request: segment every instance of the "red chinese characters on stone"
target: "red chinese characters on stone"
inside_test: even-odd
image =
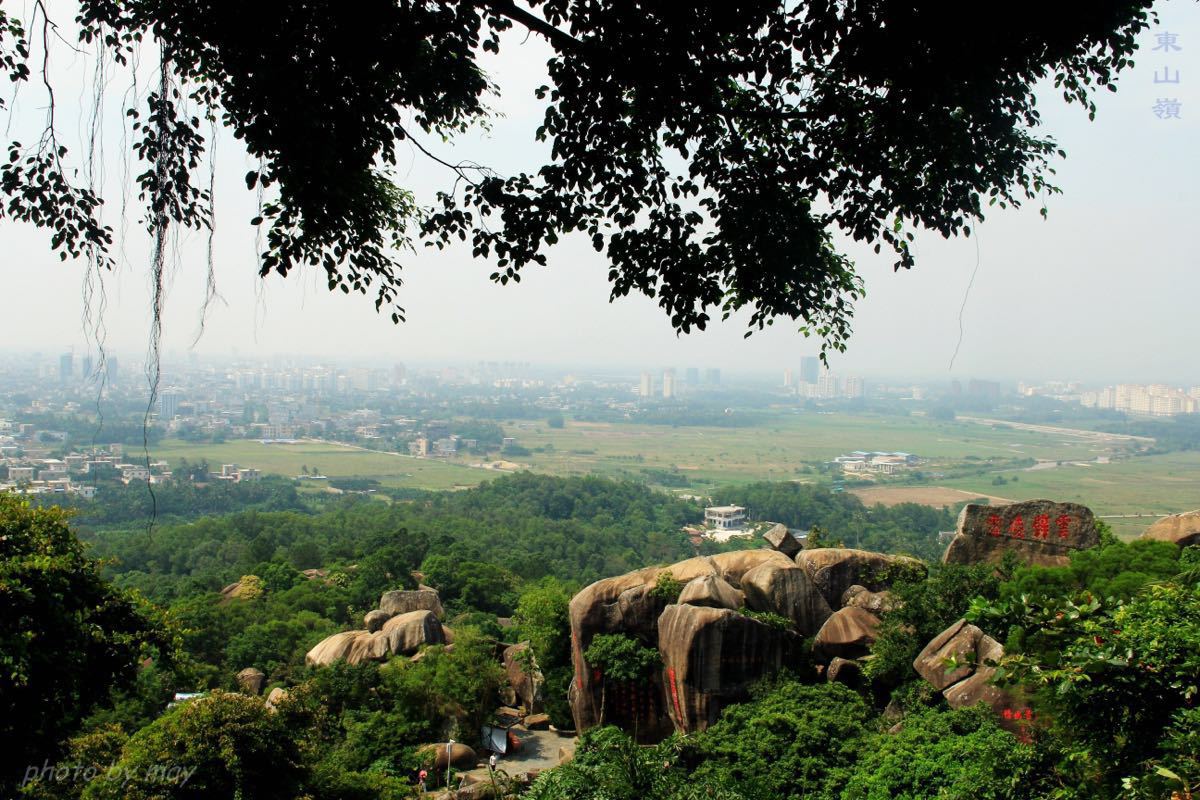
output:
[[[1050,522],[1049,515],[1043,514],[1039,514],[1034,517],[1033,524],[1033,538],[1045,540],[1049,538],[1050,534]]]
[[[1024,539],[1025,537],[1025,523],[1023,517],[1019,515],[1013,519],[1009,526],[1009,533],[1013,538]]]
[[[988,534],[992,536],[1001,536],[1001,517],[997,514],[992,514],[987,517]]]
[[[1058,536],[1061,539],[1065,539],[1069,538],[1071,523],[1071,517],[1067,515],[1059,515],[1055,520]]]
[[[1003,718],[1007,720],[1019,720],[1023,719],[1032,721],[1033,717],[1033,713],[1031,708],[1017,709],[1004,708],[1001,713]]]

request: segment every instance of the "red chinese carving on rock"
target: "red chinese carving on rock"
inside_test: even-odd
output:
[[[1055,520],[1058,536],[1061,539],[1069,539],[1071,522],[1071,517],[1067,515],[1059,515]]]
[[[1013,538],[1024,539],[1025,537],[1025,523],[1023,517],[1019,515],[1013,519],[1009,526],[1009,533]]]
[[[675,669],[672,667],[668,669],[668,676],[672,700],[675,710],[677,718],[681,727],[684,725],[684,719],[682,713],[677,689]]]
[[[1001,517],[997,514],[992,514],[987,517],[988,533],[992,536],[1001,536]]]
[[[1049,538],[1050,534],[1050,522],[1049,515],[1045,514],[1039,514],[1034,517],[1033,524],[1033,534],[1034,538],[1045,540]]]

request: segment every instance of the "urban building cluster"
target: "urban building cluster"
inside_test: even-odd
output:
[[[1136,415],[1165,416],[1200,413],[1200,386],[1185,390],[1164,384],[1120,384],[1095,391],[1082,392],[1078,401],[1085,407],[1120,411]]]
[[[873,473],[888,475],[895,474],[918,465],[921,461],[920,457],[913,454],[901,452],[858,451],[836,457],[833,463],[846,473],[851,474]]]
[[[76,494],[90,499],[104,482],[159,484],[173,479],[174,475],[168,462],[157,459],[149,463],[125,452],[127,448],[116,443],[90,449],[85,452],[70,450],[63,452],[68,437],[65,432],[40,429],[30,423],[16,423],[0,418],[0,490],[23,494]],[[237,482],[259,480],[261,476],[259,469],[243,467],[236,464],[225,464],[207,476],[207,480]]]
[[[41,430],[33,425],[0,420],[0,490],[24,494],[75,494],[88,498],[94,496],[99,480],[113,480],[123,482],[158,482],[171,478],[169,466],[165,462],[135,463],[124,455],[122,446],[118,444],[92,450],[86,453],[68,452],[59,457],[53,457],[67,437],[64,432]]]
[[[715,367],[704,370],[702,384],[700,369],[692,367],[685,370],[681,381],[675,368],[665,368],[657,381],[654,373],[647,371],[641,373],[637,391],[638,397],[649,398],[660,396],[664,399],[672,399],[678,396],[684,388],[690,390],[701,386],[716,387],[721,385],[721,371]]]
[[[820,359],[815,356],[801,357],[799,370],[785,369],[783,377],[783,388],[803,399],[858,399],[866,396],[866,385],[864,379],[858,376],[840,376],[831,372],[821,364]]]

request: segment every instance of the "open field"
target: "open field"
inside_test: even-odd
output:
[[[1000,497],[969,492],[964,490],[938,486],[877,486],[879,487],[856,488],[848,490],[857,496],[867,505],[881,504],[888,507],[904,503],[915,503],[939,508],[986,496],[994,504],[1002,504],[1011,502],[1011,498]]]
[[[999,493],[1018,500],[1045,498],[1083,503],[1100,516],[1179,513],[1200,507],[1200,452],[1181,452],[1162,455],[1138,457],[1106,464],[1070,465],[1040,470],[1001,472],[1010,482],[1000,487],[991,485],[993,475],[945,481],[945,486],[981,493]],[[1143,518],[1110,518],[1105,520],[1122,536],[1139,533],[1155,520],[1151,515]],[[1020,481],[1010,481],[1015,474]]]
[[[304,465],[329,477],[361,477],[379,480],[384,486],[409,488],[442,489],[476,485],[497,476],[498,472],[473,468],[431,459],[420,459],[398,454],[377,452],[325,442],[303,441],[293,444],[263,444],[248,439],[216,444],[197,444],[175,440],[165,440],[154,448],[153,457],[168,460],[174,467],[182,457],[192,462],[206,459],[215,471],[222,464],[236,463],[240,466],[258,468],[264,473],[291,476],[299,475]]]
[[[803,468],[856,449],[911,452],[932,459],[958,460],[970,456],[978,458],[1091,459],[1111,452],[1114,444],[1086,436],[1017,430],[970,423],[934,421],[921,417],[809,413],[783,413],[763,426],[738,428],[650,426],[646,425],[570,422],[561,430],[532,422],[506,426],[506,432],[530,449],[548,448],[525,459],[536,471],[558,474],[641,475],[644,470],[678,469],[691,483],[715,485],[760,480],[816,480]]]

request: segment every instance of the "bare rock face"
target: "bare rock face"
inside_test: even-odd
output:
[[[266,676],[261,670],[251,667],[242,670],[236,675],[237,683],[244,693],[254,695],[260,695],[266,682]]]
[[[544,677],[534,658],[528,641],[505,648],[502,659],[508,682],[507,693],[511,693],[511,699],[505,696],[504,701],[509,704],[521,704],[527,714],[535,715],[544,711]]]
[[[913,662],[914,669],[937,690],[941,691],[971,675],[975,667],[970,661],[971,657],[976,655],[980,641],[984,635],[981,629],[960,619],[930,641]],[[952,658],[960,665],[947,672],[946,660]]]
[[[862,668],[860,662],[839,657],[834,657],[827,667],[825,673],[828,682],[840,682],[852,687],[860,685],[862,681]]]
[[[734,589],[741,589],[742,575],[765,562],[791,564],[791,560],[778,551],[764,549],[723,553],[710,557],[695,557],[665,568],[648,568],[599,581],[583,589],[570,601],[569,612],[571,621],[573,676],[569,697],[576,729],[583,731],[598,724],[602,693],[600,677],[583,656],[595,635],[617,633],[629,635],[651,648],[658,640],[658,620],[663,610],[671,600],[656,596],[652,591],[661,572],[668,572],[674,580],[687,584],[699,577],[720,577]],[[662,677],[657,675],[637,686],[607,686],[605,698],[605,721],[637,734],[640,740],[650,742],[661,740],[674,730],[667,712]]]
[[[813,645],[814,654],[819,657],[831,659],[835,657],[852,660],[868,654],[870,645],[874,642],[879,623],[878,618],[861,608],[851,606],[840,609],[829,616],[816,635]]]
[[[602,678],[585,659],[584,653],[596,635],[622,633],[635,637],[647,647],[657,640],[657,619],[665,605],[664,601],[649,594],[661,569],[650,568],[595,582],[576,594],[569,604],[572,658],[574,673],[568,695],[576,728],[582,732],[600,723]],[[606,721],[628,731],[637,730],[642,741],[654,741],[668,735],[671,729],[662,700],[661,680],[656,678],[639,687],[609,687],[604,698]],[[616,698],[617,694],[630,694],[629,698]]]
[[[1059,503],[1048,500],[1034,500],[1000,506],[966,505],[960,514],[955,535],[942,558],[946,564],[998,564],[1007,552],[1015,553],[1023,563],[1044,566],[1066,566],[1072,551],[1094,547],[1100,542],[1093,514],[1087,507],[1073,503]]]
[[[745,573],[741,578],[747,606],[753,610],[775,613],[790,619],[798,633],[808,636],[820,629],[832,612],[829,605],[813,583],[805,570],[792,563],[766,562]]]
[[[385,612],[390,617],[421,610],[431,611],[440,619],[445,615],[437,591],[429,588],[423,588],[415,590],[395,590],[386,592],[381,596],[379,610]]]
[[[721,577],[735,589],[742,589],[741,581],[745,573],[764,563],[791,563],[791,559],[780,552],[775,550],[760,549],[755,550],[732,551],[712,556],[707,559]]]
[[[888,588],[897,580],[923,578],[927,571],[925,565],[917,559],[905,556],[895,556],[848,548],[816,548],[800,552],[796,557],[795,562],[804,569],[832,608],[840,607],[843,595],[851,586],[858,585],[872,591],[880,591]]]
[[[1011,717],[1012,711],[1023,705],[1013,691],[993,685],[992,681],[996,673],[995,665],[1004,656],[1004,647],[977,627],[959,619],[929,643],[913,662],[914,669],[936,689],[940,689],[951,708],[965,708],[984,702],[997,713],[997,722],[1011,731],[1018,727]],[[946,658],[954,658],[960,665],[952,670],[946,670]]]
[[[730,610],[688,605],[669,605],[662,613],[658,626],[658,648],[663,660],[663,677],[668,699],[667,711],[676,729],[684,732],[701,730],[716,721],[722,708],[729,704],[746,700],[749,684],[799,658],[802,640],[794,633],[769,626]]]
[[[414,653],[423,645],[444,644],[444,638],[441,625],[433,610],[417,610],[391,617],[383,626],[378,634],[379,638],[386,639],[389,654],[410,655]]]
[[[792,535],[786,526],[782,524],[777,524],[763,534],[763,538],[771,548],[790,558],[794,558],[802,549],[802,544],[796,537]]]
[[[856,588],[863,587],[851,587],[843,596],[843,606],[851,606],[864,609],[876,615],[892,610],[900,604],[891,592],[886,590],[878,592],[873,592],[864,589],[859,592],[851,592]],[[845,598],[850,595],[848,600]]]
[[[381,629],[386,622],[390,619],[392,615],[379,609],[375,609],[364,614],[364,624],[368,632],[375,632]]]
[[[1142,534],[1141,538],[1172,542],[1182,547],[1200,545],[1200,510],[1167,516],[1155,522]]]
[[[306,655],[305,661],[308,666],[326,666],[340,660],[344,660],[349,653],[356,639],[362,634],[366,634],[366,631],[346,631],[331,635],[314,646]]]
[[[423,766],[436,776],[444,774],[448,766],[452,766],[457,769],[466,770],[474,768],[478,759],[474,750],[467,745],[455,741],[455,744],[439,743],[424,745],[416,750]]]
[[[277,686],[270,691],[266,699],[265,704],[269,709],[274,709],[287,700],[290,695],[286,689]]]
[[[705,575],[693,579],[686,584],[678,599],[678,603],[736,610],[742,607],[745,601],[744,594],[741,590],[735,589],[723,578],[715,575]]]
[[[415,611],[388,619],[380,630],[373,632],[364,630],[343,632],[331,635],[312,648],[306,655],[306,663],[310,666],[326,666],[340,659],[355,665],[365,661],[385,661],[393,655],[410,655],[426,644],[442,644],[444,640],[440,623],[432,611]]]

